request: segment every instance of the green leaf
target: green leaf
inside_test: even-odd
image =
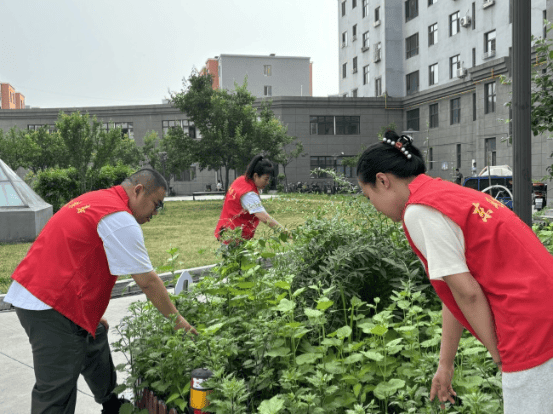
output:
[[[394,394],[397,390],[405,386],[405,381],[398,379],[392,379],[387,382],[382,382],[377,385],[373,391],[374,395],[378,398],[382,400],[387,398]]]
[[[297,305],[293,302],[285,298],[283,298],[279,303],[279,304],[275,309],[282,312],[288,312],[293,310],[296,306]]]
[[[318,305],[317,303],[316,309],[324,311],[325,310],[332,306],[335,303],[332,301],[325,297],[323,297],[318,300]]]
[[[354,353],[356,354],[353,354],[344,359],[344,363],[347,364],[351,364],[359,362],[362,360],[363,360],[363,355],[359,353]]]
[[[320,344],[325,345],[336,346],[340,346],[342,345],[342,341],[338,339],[334,338],[326,338],[320,342],[322,343]]]
[[[269,252],[262,252],[261,255],[263,258],[270,258],[275,257],[275,253]]]
[[[478,346],[480,347],[475,347],[464,349],[462,352],[463,355],[474,355],[483,352],[487,352],[487,349],[483,346]]]
[[[289,283],[285,281],[279,281],[275,283],[274,286],[280,288],[287,290],[291,290],[289,289],[291,288]]]
[[[459,386],[463,387],[467,389],[475,389],[479,387],[480,387],[483,382],[483,378],[479,376],[468,376],[454,382],[458,386]]]
[[[253,282],[239,282],[241,283],[237,283],[236,286],[242,289],[249,289],[255,286],[255,283]]]
[[[180,411],[184,411],[186,407],[186,403],[183,399],[179,398],[180,399],[177,399],[173,402],[182,410]]]
[[[299,365],[308,364],[312,364],[318,359],[322,357],[322,354],[316,353],[306,353],[300,355],[296,357],[296,363]]]
[[[126,403],[122,405],[121,406],[119,409],[119,414],[131,414],[134,412],[134,408],[133,404],[129,403]]]
[[[310,318],[315,318],[319,317],[323,315],[323,312],[319,310],[309,308],[305,308],[304,311],[305,315],[309,317]],[[125,365],[124,363],[123,365]]]
[[[380,353],[376,351],[371,350],[369,351],[361,351],[361,353],[369,359],[376,361],[380,361],[384,359],[384,356]]]
[[[358,384],[354,385],[353,390],[355,397],[358,398],[358,396],[360,393],[362,386],[359,382]]]
[[[278,414],[282,410],[284,406],[284,402],[279,394],[269,400],[265,400],[261,402],[258,408],[258,414]]]
[[[297,289],[293,294],[292,297],[296,297],[305,291],[306,288],[305,287]]]
[[[224,322],[213,325],[211,325],[204,330],[207,333],[212,334],[218,331],[221,327],[225,325],[225,323]]]
[[[352,330],[349,325],[348,327],[347,325],[340,328],[336,331],[337,337],[340,339],[344,339],[350,336],[352,332]]]
[[[112,392],[116,394],[119,394],[126,390],[128,388],[126,384],[123,383],[123,384],[118,385]]]
[[[176,399],[180,397],[180,394],[178,393],[174,393],[170,395],[166,401],[166,403],[169,403]]]
[[[388,328],[382,325],[378,325],[373,328],[372,328],[370,332],[375,335],[381,336],[385,335],[388,331]]]
[[[287,347],[279,347],[277,348],[272,349],[266,353],[268,354],[266,355],[273,357],[282,357],[286,356],[290,353],[290,349]]]

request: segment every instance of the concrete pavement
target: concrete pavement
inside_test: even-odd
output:
[[[0,315],[0,414],[30,414],[31,402],[31,392],[35,382],[31,348],[26,335],[14,311],[2,311]],[[109,333],[110,343],[117,341],[120,337],[115,327],[127,313],[128,306],[133,302],[147,300],[144,294],[119,297],[111,300],[105,315],[110,326]],[[96,403],[85,381],[81,375],[78,384],[76,414],[97,414],[101,412],[102,406]],[[115,365],[126,363],[126,358],[122,353],[111,352]],[[122,373],[118,371],[118,384],[123,379]]]

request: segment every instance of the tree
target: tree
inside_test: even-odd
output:
[[[243,171],[255,154],[263,153],[270,159],[275,159],[280,156],[285,146],[295,139],[286,134],[287,130],[275,117],[270,108],[272,103],[267,101],[262,102],[259,113],[253,106],[256,99],[247,89],[246,79],[242,86],[235,85],[233,93],[223,89],[212,90],[212,75],[193,72],[180,93],[171,93],[172,104],[188,115],[200,132],[201,139],[197,140],[184,133],[176,132],[171,139],[176,140],[178,135],[183,142],[178,145],[190,152],[190,157],[193,162],[198,162],[201,169],[208,168],[214,170],[225,168],[225,188],[229,187],[229,170]],[[174,151],[168,151],[168,158],[175,156]]]
[[[54,167],[64,168],[68,167],[68,162],[67,151],[59,133],[57,131],[53,132],[49,132],[49,127],[45,125],[36,130],[27,132],[22,131],[21,137],[23,144],[27,149],[25,156],[25,167],[31,169],[35,174],[40,171],[44,171],[49,168],[56,168]]]
[[[16,127],[12,127],[6,134],[0,128],[0,158],[14,171],[21,167],[27,168],[26,154],[29,146],[28,140],[24,139],[24,135],[22,131],[18,130]]]
[[[142,155],[144,162],[148,163],[152,169],[158,170],[160,163],[160,146],[157,132],[153,131],[149,131],[144,138],[144,144],[142,148]]]
[[[283,171],[285,182],[285,188],[289,187],[288,186],[288,182],[286,172],[286,167],[295,159],[302,154],[304,148],[302,143],[298,141],[287,152],[287,148],[284,149],[281,154],[274,158],[276,162],[283,166]]]

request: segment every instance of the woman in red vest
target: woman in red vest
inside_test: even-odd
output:
[[[425,163],[419,150],[413,146],[411,137],[387,131],[382,142],[369,147],[360,157],[357,168],[359,184],[364,194],[379,211],[394,221],[402,223],[410,245],[421,261],[432,284],[443,303],[443,331],[438,369],[432,381],[430,396],[432,401],[436,395],[441,402],[454,402],[455,393],[451,384],[454,371],[454,360],[462,332],[465,327],[485,345],[494,361],[502,371],[502,382],[505,413],[552,413],[552,335],[552,256],[541,243],[530,228],[500,202],[486,194],[426,175]]]
[[[232,184],[227,192],[221,214],[214,233],[216,238],[226,244],[228,244],[230,240],[225,240],[224,233],[226,229],[234,229],[238,227],[242,228],[241,235],[243,240],[248,240],[253,238],[257,227],[260,221],[261,221],[273,228],[284,229],[281,225],[267,213],[262,204],[259,194],[259,190],[263,190],[269,183],[270,177],[273,172],[273,167],[272,163],[261,155],[257,155],[251,161],[247,168],[245,174],[237,178]]]

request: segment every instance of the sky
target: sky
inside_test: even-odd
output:
[[[313,64],[313,96],[326,96],[338,93],[338,9],[336,0],[218,0],[204,1],[182,0],[96,0],[92,1],[68,0],[0,0],[0,83],[8,83],[25,96],[26,106],[47,108],[56,107],[109,106],[156,104],[169,97],[169,91],[178,92],[183,90],[183,79],[188,78],[194,68],[201,69],[207,60],[221,54],[277,55],[310,57]]]

